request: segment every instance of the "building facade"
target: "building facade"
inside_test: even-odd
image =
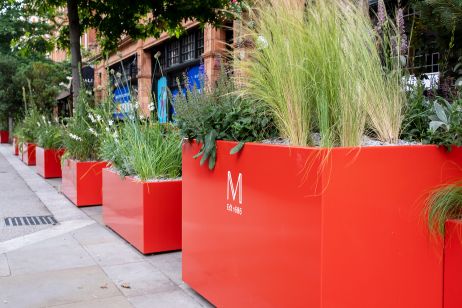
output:
[[[201,27],[196,21],[190,21],[184,24],[186,31],[180,38],[171,37],[165,33],[158,38],[148,38],[144,40],[133,40],[128,37],[121,40],[117,51],[104,60],[100,54],[94,58],[95,84],[94,82],[95,95],[98,100],[103,99],[108,93],[108,89],[113,93],[115,102],[118,106],[119,111],[123,112],[123,104],[135,99],[139,104],[142,111],[147,117],[150,113],[150,105],[154,102],[158,117],[161,122],[168,121],[172,113],[171,107],[168,102],[166,90],[167,86],[173,95],[177,94],[180,88],[185,85],[185,75],[189,81],[199,87],[201,76],[206,76],[207,80],[215,80],[221,68],[221,62],[227,45],[232,39],[232,30],[219,29],[209,26]]]

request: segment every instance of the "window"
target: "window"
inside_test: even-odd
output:
[[[197,53],[196,57],[199,58],[204,52],[204,32],[203,30],[199,30],[197,36]]]
[[[180,63],[180,43],[178,40],[174,40],[169,43],[167,50],[167,66],[169,67]]]
[[[185,36],[181,39],[181,49],[182,59],[181,57],[182,62],[186,62],[194,59],[195,57],[195,33],[192,33]]]
[[[157,46],[152,50],[153,62],[153,66],[156,70],[160,69],[156,66],[160,65],[164,71],[181,64],[197,61],[201,58],[204,51],[204,33],[202,29],[193,29],[179,39],[172,38],[167,43]],[[155,58],[156,53],[158,57],[159,64]]]

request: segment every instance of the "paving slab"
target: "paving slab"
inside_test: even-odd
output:
[[[137,262],[142,261],[143,259],[142,255],[138,252],[134,248],[127,244],[122,242],[108,242],[104,243],[95,244],[87,245],[82,245],[87,251],[96,261],[99,265],[104,266],[123,264]]]
[[[101,308],[105,307],[116,308],[131,308],[133,307],[129,302],[124,296],[117,296],[113,297],[101,299],[97,299],[89,301],[85,301],[81,302],[62,305],[54,306],[49,306],[55,308]]]
[[[177,286],[167,277],[160,271],[147,262],[146,261],[133,263],[109,266],[104,266],[103,269],[124,295],[128,297],[142,295],[152,294],[176,289]]]
[[[0,304],[3,303],[2,307],[12,307],[17,308],[28,307],[47,307],[57,305],[70,304],[98,299],[115,297],[121,295],[117,288],[97,265],[89,267],[78,268],[23,275],[16,275],[0,278]]]
[[[108,228],[105,228],[98,224],[93,224],[83,228],[71,232],[72,236],[82,245],[89,245],[113,242],[123,243],[124,241],[120,239],[120,237]]]
[[[6,255],[7,254],[0,254],[0,277],[5,277],[10,275],[11,273],[9,267],[8,261]]]
[[[85,267],[97,265],[96,263],[83,247],[82,248],[73,237],[68,234],[62,236],[56,237],[30,245],[20,249],[12,251],[7,253],[8,262],[12,275],[18,275],[40,272],[45,272],[63,269]]]
[[[132,297],[128,299],[135,308],[198,308],[202,308],[204,307],[185,292],[179,288],[174,291],[170,291],[147,295]]]

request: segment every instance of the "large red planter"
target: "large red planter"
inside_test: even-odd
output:
[[[103,169],[103,216],[105,224],[117,233],[144,254],[177,250],[181,249],[181,224],[182,184],[181,180],[156,182],[142,182],[129,177],[122,178],[119,174],[109,169]]]
[[[38,174],[45,178],[59,178],[62,176],[61,163],[61,158],[64,153],[64,149],[45,149],[40,147],[36,147],[36,170]]]
[[[258,144],[248,143],[238,155],[228,155],[235,142],[217,142],[217,165],[212,172],[192,157],[200,150],[197,144],[185,143],[183,149],[183,280],[218,307],[247,307],[398,308],[411,307],[428,308],[443,307],[443,243],[431,240],[424,217],[425,201],[430,191],[443,183],[459,179],[462,175],[462,149],[456,148],[450,154],[435,146],[403,146],[321,149]]]
[[[22,146],[22,154],[21,158],[24,163],[29,166],[35,166],[36,164],[36,144],[30,143],[23,143]]]
[[[102,205],[102,170],[107,166],[107,162],[82,162],[70,159],[66,159],[63,163],[62,168],[62,175],[61,192],[77,206],[79,207],[83,206]]]
[[[15,135],[13,138],[13,153],[16,157],[17,155],[18,157],[19,153],[18,139]]]
[[[1,130],[0,133],[0,143],[8,143],[9,141],[9,132],[4,130]]]

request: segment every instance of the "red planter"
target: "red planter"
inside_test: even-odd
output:
[[[82,162],[70,159],[64,161],[62,168],[62,175],[61,192],[77,206],[79,207],[83,206],[100,205],[102,204],[102,170],[107,166],[107,162]]]
[[[129,177],[122,178],[119,174],[109,169],[103,169],[103,216],[105,224],[117,233],[144,254],[177,250],[181,249],[181,195],[182,184],[181,180],[175,181],[151,182],[142,182]]]
[[[61,158],[64,153],[65,149],[45,149],[40,147],[36,147],[36,170],[38,174],[45,178],[59,178],[62,176],[61,163]]]
[[[13,137],[13,153],[16,157],[17,155],[18,157],[19,153],[18,138],[17,137]]]
[[[187,143],[183,146],[183,280],[218,307],[289,307],[356,308],[360,307],[389,308],[413,307],[426,308],[443,307],[443,244],[431,240],[423,215],[426,197],[437,185],[462,178],[462,149],[458,148],[449,153],[434,146],[398,146],[378,147],[322,149],[256,144],[247,144],[239,155],[228,155],[235,142],[217,142],[217,166],[211,171],[192,156],[199,151],[199,145]]]
[[[35,166],[36,164],[36,144],[28,143],[23,143],[22,146],[22,156],[21,158],[24,163],[29,166]]]
[[[0,143],[8,143],[9,141],[9,132],[4,130],[1,130],[0,133]]]

